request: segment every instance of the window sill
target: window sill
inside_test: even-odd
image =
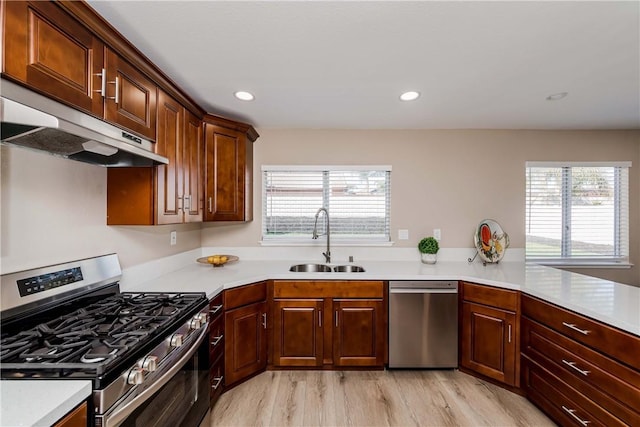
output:
[[[628,262],[580,262],[554,261],[545,261],[527,260],[527,262],[531,262],[549,267],[564,268],[587,269],[628,269],[634,266],[633,264]]]
[[[326,241],[318,243],[315,243],[303,241],[259,241],[259,246],[284,247],[322,247],[326,246]],[[369,242],[337,242],[331,241],[331,247],[390,247],[394,245],[394,241],[381,241],[377,242],[373,241]]]

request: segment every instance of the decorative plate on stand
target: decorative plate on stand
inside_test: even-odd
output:
[[[485,219],[480,222],[474,235],[474,241],[479,257],[486,263],[498,263],[503,257],[506,249],[509,245],[509,238],[506,232],[504,232],[498,223],[491,219]]]

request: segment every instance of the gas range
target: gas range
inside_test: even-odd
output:
[[[205,293],[120,293],[118,283],[121,273],[116,254],[104,256],[2,276],[2,334],[0,340],[0,373],[3,379],[90,379],[93,384],[93,402],[96,425],[107,426],[126,425],[132,416],[140,416],[141,411],[166,384],[179,377],[176,366],[182,363],[191,374],[196,393],[205,394],[208,403],[208,388],[200,387],[200,377],[208,375],[207,331],[208,327],[208,302]]]

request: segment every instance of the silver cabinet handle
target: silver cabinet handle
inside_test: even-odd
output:
[[[577,410],[571,409],[570,409],[562,405],[562,409],[583,426],[587,426],[592,421],[583,420],[576,415],[575,416],[575,411]]]
[[[211,345],[214,346],[218,345],[221,340],[223,339],[224,335],[222,335],[214,337],[214,341],[211,342]]]
[[[106,94],[106,69],[102,68],[101,72],[96,74],[95,75],[100,77],[101,81],[100,88],[99,90],[94,90],[94,92],[99,92],[102,98],[103,97],[104,98]]]
[[[591,372],[590,371],[584,370],[581,369],[576,366],[576,362],[571,362],[564,359],[562,359],[562,362],[566,365],[570,367],[581,374],[585,376],[589,376],[587,375]]]
[[[267,327],[267,315],[268,314],[264,313],[262,315],[263,320],[262,321],[263,328],[266,329]]]
[[[219,376],[221,377],[214,377],[215,382],[216,380],[215,384],[212,385],[213,390],[216,390],[221,384],[223,380],[224,376]]]
[[[208,210],[211,214],[212,212],[212,197],[208,197]]]
[[[178,202],[178,211],[179,211],[183,210],[184,202],[183,203],[183,198],[182,196],[178,196],[177,198]]]
[[[578,328],[575,324],[571,324],[564,322],[561,324],[567,327],[584,335],[588,335],[590,332],[589,330],[585,330]]]
[[[508,324],[508,342],[511,343],[512,341],[512,325],[510,324]]]
[[[119,78],[117,75],[115,78],[115,81],[111,82],[106,82],[110,84],[115,84],[115,95],[112,97],[106,97],[106,99],[113,99],[117,105],[118,103],[119,105]]]
[[[214,315],[218,312],[223,308],[223,305],[213,306],[213,310],[210,310],[210,314],[213,316]]]
[[[188,196],[184,196],[183,210],[184,212],[188,212],[190,210],[191,204],[191,195],[186,195]]]
[[[321,327],[322,327],[322,311],[320,311],[322,310],[318,311],[318,326]]]

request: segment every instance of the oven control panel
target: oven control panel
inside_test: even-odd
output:
[[[17,280],[17,283],[20,296],[23,297],[78,282],[84,280],[80,266],[72,268],[50,273],[40,275],[24,279]]]

